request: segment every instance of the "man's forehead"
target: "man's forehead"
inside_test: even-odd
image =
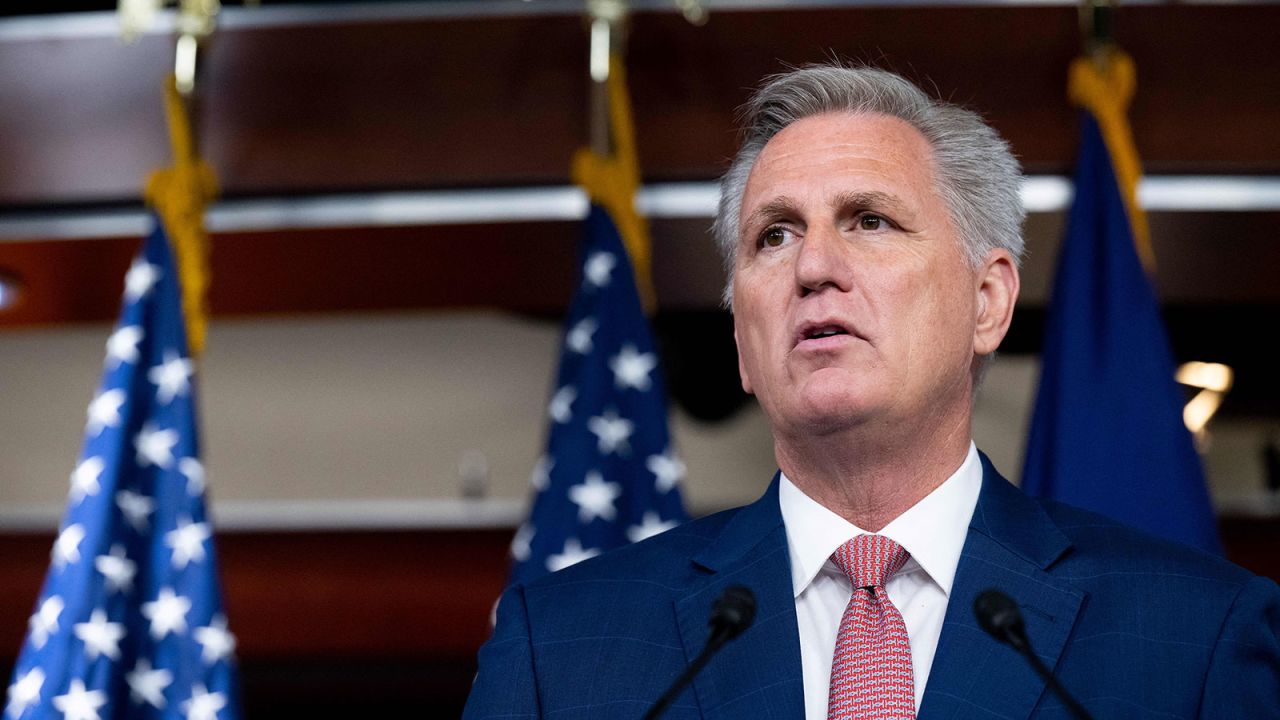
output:
[[[814,189],[831,206],[864,206],[905,210],[936,194],[932,149],[927,140],[913,126],[898,118],[876,114],[827,113],[798,120],[785,128],[770,140],[754,163],[745,188],[741,216],[742,220],[789,204],[797,207],[800,193],[812,201]]]
[[[830,113],[803,118],[789,125],[768,141],[754,163],[748,179],[748,187],[763,173],[783,172],[804,173],[815,171],[859,170],[883,173],[887,176],[906,175],[929,178],[933,176],[933,153],[931,145],[917,129],[899,118],[876,114],[861,114]]]
[[[782,156],[814,147],[866,152],[872,157],[909,156],[929,156],[933,153],[930,143],[916,127],[899,117],[880,113],[858,112],[827,112],[800,118],[778,131],[766,144],[762,157],[768,155]]]

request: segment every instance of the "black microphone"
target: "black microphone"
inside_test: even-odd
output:
[[[974,612],[980,627],[998,641],[1010,645],[1029,662],[1035,671],[1061,700],[1077,720],[1093,720],[1090,715],[1056,678],[1033,651],[1026,630],[1024,621],[1017,603],[1008,595],[996,589],[988,589],[979,594],[974,604]]]
[[[644,716],[644,720],[655,720],[667,709],[677,696],[709,661],[714,654],[729,641],[738,636],[752,624],[756,610],[756,600],[751,590],[741,585],[731,585],[725,589],[721,596],[715,601],[709,621],[709,638],[703,649]]]

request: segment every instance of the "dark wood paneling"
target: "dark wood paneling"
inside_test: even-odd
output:
[[[490,611],[506,580],[508,544],[513,530],[478,530],[474,531],[365,531],[286,533],[225,533],[216,538],[228,613],[239,642],[239,655],[247,661],[271,662],[283,658],[470,658],[488,636]],[[0,632],[0,657],[10,657],[20,645],[47,565],[53,534],[0,534]],[[1273,551],[1280,541],[1280,521],[1273,519],[1224,518],[1221,525],[1228,557],[1257,573],[1280,580],[1280,557]]]
[[[566,181],[569,155],[585,136],[586,37],[580,17],[533,16],[519,18],[338,24],[219,31],[204,63],[202,125],[207,152],[230,195],[351,189],[521,184]],[[732,113],[764,74],[835,53],[896,68],[950,98],[979,108],[1011,141],[1030,169],[1056,172],[1068,166],[1074,151],[1074,116],[1064,97],[1066,66],[1079,47],[1074,8],[1025,7],[861,8],[718,13],[701,29],[672,14],[638,14],[631,34],[629,64],[643,169],[650,179],[712,178],[735,147]],[[0,42],[0,206],[133,198],[147,172],[164,160],[166,143],[159,105],[160,80],[170,63],[170,40],[153,36],[132,47],[110,38]],[[1139,150],[1152,171],[1280,172],[1280,96],[1272,87],[1280,71],[1272,30],[1280,21],[1280,6],[1159,6],[1125,7],[1119,22],[1119,40],[1139,63],[1139,90],[1132,112]]]
[[[560,314],[568,303],[580,230],[578,223],[544,223],[308,230],[214,235],[210,311],[219,317],[256,314],[475,307],[489,307],[551,315]],[[124,274],[140,242],[137,238],[114,238],[101,240],[0,242],[0,270],[23,281],[20,303],[0,313],[0,328],[115,319],[118,312]]]
[[[458,718],[475,670],[475,653],[490,633],[490,610],[503,587],[507,568],[506,553],[512,530],[451,532],[373,532],[225,534],[216,538],[228,614],[236,640],[246,715],[253,718],[306,717],[312,718],[379,717],[408,712],[420,718]],[[0,535],[0,660],[0,673],[8,677],[24,635],[48,561],[52,535]]]
[[[238,654],[247,660],[269,662],[279,658],[470,658],[489,635],[489,611],[499,595],[507,572],[506,554],[512,530],[468,531],[284,533],[226,533],[216,538],[228,614],[239,641]],[[53,535],[0,535],[0,635],[0,657],[12,657],[19,648],[46,569]]]
[[[0,242],[0,271],[21,282],[17,303],[0,311],[0,326],[20,326],[83,321],[104,321],[118,316],[125,272],[140,244],[138,237],[105,239],[34,242]]]
[[[467,657],[488,637],[490,610],[501,592],[507,572],[507,550],[513,530],[502,531],[374,532],[278,534],[228,534],[219,538],[228,612],[241,639],[240,653],[247,658],[348,656],[384,658]]]
[[[228,533],[216,538],[228,612],[237,639],[245,703],[251,717],[302,716],[324,718],[412,711],[415,717],[457,717],[470,687],[476,651],[489,635],[490,611],[505,581],[510,530],[479,531]],[[12,666],[45,571],[53,534],[0,534],[0,661],[0,672]],[[1273,550],[1280,542],[1280,523],[1273,519],[1225,518],[1221,528],[1229,557],[1255,572],[1280,580],[1280,559]]]

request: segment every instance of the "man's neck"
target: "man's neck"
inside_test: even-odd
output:
[[[861,427],[817,437],[784,438],[775,436],[775,452],[780,468],[797,488],[822,505],[862,529],[875,533],[921,500],[940,485],[958,469],[967,455],[971,441],[971,426],[967,414],[960,422],[930,430],[921,428],[914,432],[895,433],[891,438],[874,436]]]

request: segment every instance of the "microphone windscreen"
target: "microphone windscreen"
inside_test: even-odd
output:
[[[741,585],[733,585],[726,588],[722,595],[715,602],[710,624],[713,628],[718,628],[727,634],[726,639],[735,637],[750,626],[754,620],[756,609],[756,600],[752,591]]]
[[[980,626],[986,632],[1002,642],[1014,644],[1025,635],[1023,620],[1017,604],[1010,596],[996,589],[988,589],[979,594],[974,604],[974,612]]]

